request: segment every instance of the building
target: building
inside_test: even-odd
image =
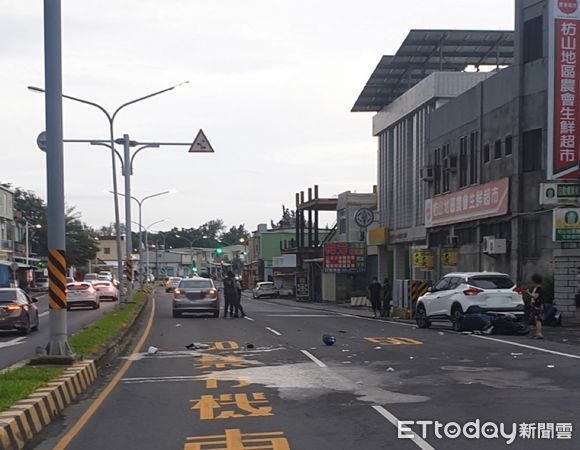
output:
[[[366,289],[373,277],[378,276],[377,245],[368,245],[375,230],[379,228],[376,211],[377,207],[376,186],[373,193],[353,193],[348,191],[338,195],[336,210],[337,227],[331,238],[325,243],[323,259],[322,288],[322,298],[326,301],[346,301],[357,292],[366,293]],[[367,220],[370,224],[366,227],[361,227],[356,221],[357,213],[363,209],[371,214]],[[344,249],[345,253],[354,253],[350,255],[338,255],[338,248]],[[341,256],[343,256],[345,263],[340,262]],[[361,248],[363,254],[357,255],[353,254],[360,253]],[[361,257],[364,264],[360,264]]]
[[[14,196],[13,192],[9,189],[0,185],[0,287],[5,287],[10,285],[10,280],[12,280],[11,265],[14,261],[13,257],[14,251],[14,215],[13,202]]]
[[[295,236],[295,230],[291,228],[268,229],[266,224],[259,224],[256,231],[253,232],[251,238],[248,243],[248,262],[254,267],[253,276],[250,282],[253,286],[256,282],[263,281],[273,281],[274,270],[273,263],[274,258],[282,255],[282,250]]]
[[[366,84],[352,109],[353,112],[376,111],[373,121],[373,135],[378,136],[378,196],[379,226],[389,230],[390,243],[378,247],[378,270],[380,278],[387,276],[393,279],[405,279],[431,276],[412,269],[412,248],[426,246],[427,236],[425,225],[424,208],[428,188],[423,180],[432,175],[425,169],[428,165],[429,126],[431,114],[451,100],[489,77],[491,73],[474,71],[482,65],[493,65],[497,68],[511,63],[513,59],[513,33],[496,31],[438,30],[412,30],[395,55],[383,56]],[[465,71],[470,66],[474,67],[473,71]]]
[[[118,266],[118,256],[116,242],[116,236],[98,236],[97,244],[99,248],[95,260],[91,261],[89,265],[89,271],[94,271],[98,268],[104,270],[116,270]],[[125,237],[121,235],[121,261],[124,261],[125,257]]]
[[[580,264],[580,204],[578,123],[576,115],[580,106],[576,98],[578,86],[576,31],[580,37],[580,13],[571,13],[556,0],[521,0],[516,2],[514,64],[474,87],[432,114],[430,124],[429,160],[434,172],[426,206],[429,247],[438,255],[445,254],[445,247],[453,247],[457,253],[456,264],[464,270],[497,270],[509,273],[520,283],[529,283],[530,276],[535,273],[554,278],[554,301],[567,317],[580,316],[575,300],[577,268]],[[450,270],[437,255],[434,259],[437,275]],[[558,225],[558,215],[562,216],[562,225]]]

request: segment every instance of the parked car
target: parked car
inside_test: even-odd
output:
[[[68,284],[66,288],[67,300],[67,310],[69,311],[74,307],[84,307],[89,306],[93,309],[97,309],[100,308],[100,304],[98,292],[93,285],[92,282],[88,282],[77,282]]]
[[[84,275],[84,281],[93,281],[98,280],[98,274],[96,273],[88,273]]]
[[[462,319],[465,314],[480,313],[497,313],[514,314],[519,318],[523,318],[525,309],[523,298],[517,291],[516,285],[507,274],[492,272],[471,272],[467,273],[449,273],[440,280],[424,295],[418,298],[416,309],[416,323],[421,328],[428,328],[432,321],[444,320],[451,321],[455,331],[462,331]]]
[[[24,335],[28,334],[31,330],[38,330],[39,326],[39,319],[38,310],[36,305],[37,299],[28,296],[22,289],[12,288],[0,288],[0,330],[16,330]]]
[[[108,271],[100,271],[98,274],[98,279],[101,280],[107,280],[112,282],[113,278],[112,273]]]
[[[177,288],[182,279],[181,277],[169,277],[169,278],[166,283],[166,292],[173,292],[175,288]]]
[[[35,290],[45,292],[49,290],[49,283],[48,278],[38,277],[35,281]]]
[[[172,303],[173,317],[180,317],[182,313],[212,313],[215,318],[219,317],[219,303],[218,292],[212,280],[199,277],[194,277],[181,280],[173,292],[173,299]]]
[[[92,283],[94,288],[98,291],[99,301],[104,300],[117,301],[119,297],[118,290],[115,286],[111,281],[99,280]]]
[[[268,297],[275,298],[279,296],[279,293],[273,282],[258,282],[253,290],[253,298],[258,299],[262,297]]]

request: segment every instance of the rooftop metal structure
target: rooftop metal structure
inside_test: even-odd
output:
[[[395,55],[386,55],[382,57],[351,110],[353,112],[379,111],[433,72],[448,71],[463,71],[469,66],[507,66],[513,64],[514,54],[514,31],[476,30],[411,30]]]

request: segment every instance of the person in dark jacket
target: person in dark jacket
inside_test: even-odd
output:
[[[224,293],[224,318],[226,318],[229,312],[232,317],[234,316],[233,312],[237,299],[238,295],[238,291],[235,278],[233,272],[229,271],[223,281]]]
[[[382,291],[382,310],[381,317],[390,317],[390,308],[392,297],[392,288],[388,277],[385,277],[383,282]]]
[[[233,317],[238,317],[241,315],[242,318],[246,316],[246,315],[241,304],[242,292],[242,287],[241,283],[238,279],[234,279],[237,294],[233,304],[233,306],[235,310]]]
[[[377,277],[374,277],[372,282],[368,288],[369,294],[369,298],[374,315],[374,318],[378,318],[380,313],[381,307],[381,289],[382,289],[381,285],[378,281]]]
[[[534,274],[531,278],[533,285],[531,290],[528,290],[528,294],[530,295],[531,299],[532,313],[535,321],[536,327],[534,339],[543,339],[542,327],[542,323],[544,318],[544,307],[545,299],[543,295],[542,288],[542,277],[538,274]]]

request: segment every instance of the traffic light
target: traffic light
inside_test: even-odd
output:
[[[218,255],[222,255],[223,253],[223,248],[219,247],[216,250],[216,254]]]
[[[36,263],[36,267],[40,269],[42,269],[46,268],[46,263],[43,261],[39,261]]]
[[[198,270],[197,267],[193,266],[191,269],[192,273],[197,273]]]

